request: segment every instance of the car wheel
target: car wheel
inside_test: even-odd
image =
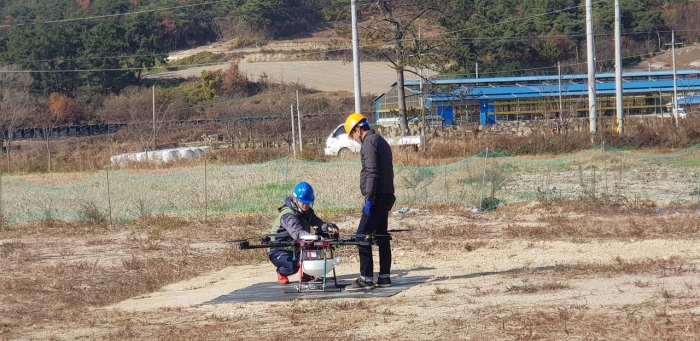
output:
[[[347,148],[343,148],[339,150],[338,155],[338,156],[343,157],[348,157],[350,154],[350,150]]]

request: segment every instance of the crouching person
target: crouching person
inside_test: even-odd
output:
[[[310,184],[306,182],[299,182],[294,188],[291,196],[287,197],[283,206],[278,209],[279,213],[273,225],[271,233],[269,236],[271,241],[293,241],[300,240],[301,236],[312,234],[312,227],[321,227],[321,231],[316,232],[336,234],[338,233],[336,224],[328,224],[321,220],[314,212],[312,207],[315,199],[314,191]],[[299,271],[299,255],[295,255],[292,246],[286,247],[271,248],[268,254],[270,261],[277,267],[277,278],[279,284],[289,284],[288,276],[295,274]],[[309,281],[315,279],[307,274],[302,274],[302,281]]]

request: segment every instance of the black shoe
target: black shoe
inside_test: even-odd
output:
[[[378,278],[376,285],[378,287],[388,287],[392,286],[392,283],[390,278],[388,277],[386,278]]]
[[[358,291],[369,290],[374,289],[374,284],[365,282],[358,278],[351,284],[345,287],[346,292],[347,291]]]

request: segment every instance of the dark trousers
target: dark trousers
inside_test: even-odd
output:
[[[379,274],[390,274],[391,268],[392,256],[390,242],[388,235],[388,216],[396,200],[394,195],[377,195],[370,210],[369,216],[363,213],[357,231],[357,235],[356,239],[360,241],[365,239],[361,235],[375,235],[375,240],[379,250]],[[360,266],[360,276],[372,278],[374,273],[373,262],[372,246],[362,246],[358,245]]]
[[[292,275],[298,272],[299,268],[299,260],[293,261],[293,252],[284,250],[277,250],[271,250],[268,254],[270,260],[277,268],[277,272],[283,275],[288,276]]]

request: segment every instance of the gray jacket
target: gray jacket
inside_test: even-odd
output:
[[[394,185],[393,158],[391,148],[385,139],[373,130],[369,130],[362,141],[360,153],[361,155],[362,168],[360,178],[360,187],[362,195],[368,200],[374,200],[377,195],[394,195]]]

